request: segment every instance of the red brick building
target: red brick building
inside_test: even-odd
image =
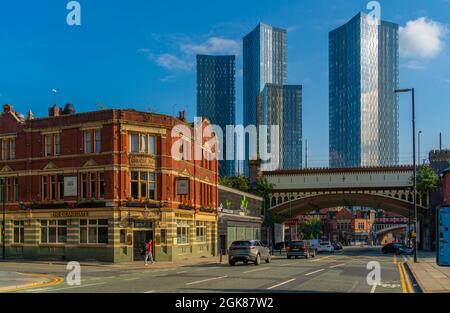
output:
[[[357,210],[353,212],[345,208],[341,208],[330,222],[331,234],[332,240],[336,240],[348,244],[352,242],[367,243],[369,244],[371,240],[370,234],[372,225],[375,219],[375,210]]]
[[[195,140],[193,124],[185,122],[183,114],[179,118],[130,110],[105,110],[76,114],[72,106],[67,104],[63,110],[54,106],[49,109],[49,118],[33,118],[31,112],[27,118],[18,114],[11,105],[4,105],[0,121],[0,179],[4,182],[1,194],[5,194],[6,217],[5,222],[5,241],[8,257],[72,259],[93,259],[117,262],[141,259],[139,251],[146,240],[153,239],[156,260],[171,260],[195,256],[207,256],[216,254],[218,187],[217,161],[203,157],[215,153],[205,144],[208,138]],[[172,146],[178,147],[181,157],[173,157]],[[197,147],[200,151],[201,158],[194,161],[194,152]],[[198,129],[204,129],[209,123],[204,120]]]

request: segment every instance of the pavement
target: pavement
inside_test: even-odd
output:
[[[274,292],[289,293],[307,292],[368,293],[404,293],[415,292],[408,274],[403,267],[404,260],[395,256],[382,254],[379,248],[350,248],[330,254],[319,254],[316,258],[304,259],[286,259],[284,255],[274,257],[271,263],[263,263],[258,266],[252,264],[246,265],[239,263],[235,266],[229,266],[225,256],[221,264],[218,258],[210,258],[198,261],[159,262],[146,266],[141,263],[96,265],[81,265],[81,281],[79,285],[70,285],[64,281],[58,284],[17,290],[24,293],[194,293],[223,293],[230,292],[253,293],[270,293]],[[0,272],[19,271],[25,267],[29,273],[57,276],[63,279],[68,273],[65,263],[23,262],[0,262]],[[376,261],[380,266],[381,280],[379,284],[371,285],[367,284],[367,277],[371,270],[367,268],[370,261]]]
[[[421,290],[425,293],[446,293],[450,292],[450,267],[441,267],[437,265],[435,252],[423,252],[419,251],[418,256],[417,263],[414,263],[412,257],[408,257],[407,264],[410,270],[418,284]]]
[[[47,287],[55,285],[60,283],[64,280],[58,277],[49,275],[28,273],[0,271],[0,293],[7,292],[15,292],[28,289],[40,287]]]

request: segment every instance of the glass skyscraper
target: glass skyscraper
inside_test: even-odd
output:
[[[264,88],[267,83],[282,85],[286,84],[286,30],[260,23],[255,29],[243,38],[243,80],[244,116],[243,118],[245,127],[249,125],[257,125],[257,97]],[[248,175],[248,164],[245,160],[242,171],[244,175]],[[248,149],[249,145],[246,139],[246,149],[245,154],[246,160],[253,156],[249,156]]]
[[[210,123],[221,126],[223,133],[223,143],[219,144],[223,152],[223,160],[219,161],[219,176],[235,176],[235,160],[226,160],[226,125],[235,125],[235,56],[225,56],[197,55],[197,116],[209,118]]]
[[[330,167],[390,166],[398,164],[399,154],[399,139],[398,100],[394,90],[398,87],[399,75],[399,67],[398,63],[399,55],[398,24],[382,21],[376,23],[364,13],[360,13],[347,23],[329,33],[329,139]]]
[[[279,125],[279,150],[276,151],[279,163],[277,169],[298,169],[302,168],[302,85],[285,85],[267,84],[258,97],[257,116],[257,121],[258,125]],[[267,138],[269,148],[271,143],[270,127]],[[264,163],[263,161],[263,169],[265,169]]]

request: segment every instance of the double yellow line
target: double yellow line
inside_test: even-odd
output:
[[[398,262],[397,259],[396,255],[394,253],[393,260],[394,265],[397,265],[399,271],[400,277],[400,281],[402,289],[402,293],[414,293],[414,289],[411,282],[408,274],[407,274],[404,263],[405,264],[407,262]]]
[[[45,287],[49,287],[57,285],[63,282],[64,280],[63,278],[51,275],[45,274],[40,274],[24,273],[16,272],[17,274],[25,276],[44,277],[50,280],[48,282],[40,283],[42,282],[28,284],[28,285],[21,286],[16,288],[4,289],[0,291],[2,293],[14,292],[18,292],[26,290],[40,287],[41,288]]]

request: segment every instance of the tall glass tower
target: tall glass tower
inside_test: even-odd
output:
[[[283,29],[277,28],[264,24],[260,23],[255,29],[243,38],[243,81],[244,115],[244,126],[253,125],[257,125],[257,97],[264,88],[267,83],[282,85],[286,84],[286,39],[287,31]],[[248,147],[249,147],[248,140],[246,140],[245,160],[242,171],[244,175],[248,175],[248,159],[255,156],[249,156]]]
[[[257,125],[279,125],[279,137],[277,138],[279,143],[279,150],[276,151],[278,158],[278,169],[298,169],[302,168],[302,85],[285,85],[267,84],[258,97],[257,116]],[[269,127],[267,139],[269,148],[271,144],[271,133]],[[263,161],[263,169],[265,169]]]
[[[223,160],[219,161],[219,176],[235,176],[235,160],[226,160],[226,125],[235,125],[235,56],[223,56],[197,55],[197,116],[208,118],[212,124],[220,126],[223,131],[223,143],[219,144],[223,152]]]
[[[359,13],[347,23],[329,33],[329,139],[330,167],[390,166],[398,164],[399,142],[398,100],[394,90],[398,87],[399,75],[399,60],[398,25],[384,21],[377,23],[363,13]]]

